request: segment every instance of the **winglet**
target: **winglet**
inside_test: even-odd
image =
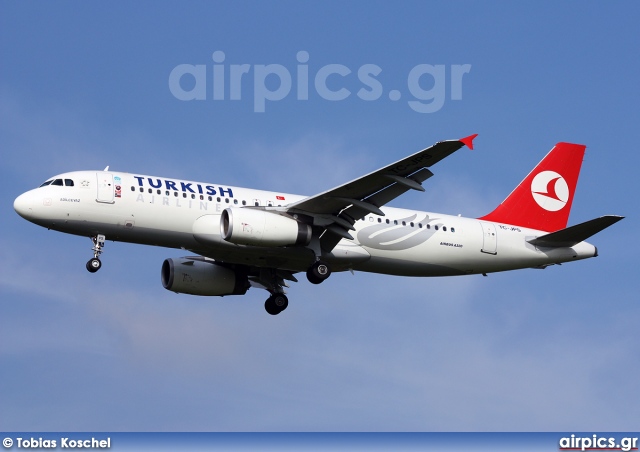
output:
[[[459,139],[459,141],[463,143],[465,145],[470,149],[473,150],[473,141],[478,135],[479,134],[474,134],[467,137]]]

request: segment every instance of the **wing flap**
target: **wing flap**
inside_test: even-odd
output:
[[[529,240],[528,243],[540,247],[549,247],[553,248],[560,247],[571,247],[583,241],[623,219],[625,217],[612,215],[607,215],[548,234]]]

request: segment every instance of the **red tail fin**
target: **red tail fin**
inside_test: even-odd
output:
[[[479,219],[495,222],[515,225],[550,232],[556,231],[566,227],[586,146],[582,145],[560,142],[554,147],[534,169],[494,211]]]

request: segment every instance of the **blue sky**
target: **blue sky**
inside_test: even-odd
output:
[[[151,3],[41,2],[0,2],[0,135],[3,219],[0,240],[0,426],[3,430],[134,431],[424,431],[637,430],[640,412],[639,284],[637,274],[637,126],[639,118],[638,4],[633,2],[493,2],[351,2],[155,2]],[[437,166],[423,193],[409,193],[392,205],[474,217],[487,213],[503,199],[557,141],[570,141],[588,145],[570,221],[571,225],[608,213],[628,218],[590,240],[599,247],[599,258],[553,268],[457,278],[415,279],[366,274],[336,274],[319,287],[303,279],[289,290],[290,307],[282,316],[270,317],[262,310],[266,292],[253,289],[245,296],[207,299],[174,294],[161,288],[159,274],[163,258],[184,256],[181,251],[108,242],[101,271],[92,275],[83,268],[91,253],[89,240],[45,230],[22,220],[12,209],[13,198],[59,172],[101,168],[311,195],[361,175],[443,139],[454,139],[478,132],[474,151],[462,150]],[[409,73],[421,64],[444,68],[444,78],[423,76],[418,87],[425,92],[437,83],[445,94],[441,108],[424,114],[410,109]],[[181,101],[170,91],[169,74],[181,64],[206,65],[207,97],[203,100]],[[213,52],[224,51],[227,75],[231,65],[250,65],[236,100],[213,100]],[[279,88],[275,74],[261,87],[255,81],[260,65],[278,65],[292,75],[292,90],[280,101],[266,101],[264,113],[255,112],[255,95]],[[342,65],[351,73],[327,78],[328,90],[348,89],[346,100],[327,101],[313,82],[326,65]],[[365,65],[377,65],[381,93],[376,100],[361,100],[358,70]],[[297,95],[298,65],[308,69],[308,100]],[[451,77],[455,65],[471,65],[455,97]],[[181,85],[186,92],[196,85],[187,75]],[[305,65],[296,59],[301,50],[309,55]],[[388,97],[391,90],[399,91],[399,101]]]

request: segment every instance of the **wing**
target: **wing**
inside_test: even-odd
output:
[[[473,150],[473,140],[477,134],[458,140],[443,141],[371,173],[322,193],[301,200],[286,207],[287,213],[307,215],[313,217],[313,225],[321,229],[321,249],[330,252],[342,238],[353,239],[348,230],[354,230],[353,224],[370,213],[385,216],[379,208],[411,189],[425,191],[421,184],[433,174],[428,168],[450,155],[465,145]]]

